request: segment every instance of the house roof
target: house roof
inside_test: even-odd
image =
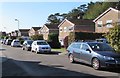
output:
[[[95,22],[107,13],[112,10],[115,12],[116,12],[120,14],[120,11],[111,7],[109,8],[104,12],[97,17],[97,18],[92,21]]]
[[[69,21],[76,25],[77,26],[79,26],[84,25],[82,26],[87,25],[94,25],[94,24],[93,20],[87,19],[70,19]]]
[[[57,26],[59,27],[66,21],[70,23],[70,24],[74,26],[74,25],[79,26],[81,26],[84,25],[82,26],[87,25],[94,25],[94,24],[93,20],[87,19],[71,19],[67,20],[69,19],[65,19]]]
[[[84,32],[94,32],[95,30],[95,29],[94,25],[76,25],[74,28],[74,30],[78,30]]]
[[[58,29],[58,24],[45,24],[45,26],[49,29]]]
[[[36,32],[38,30],[42,27],[32,27]]]
[[[22,31],[20,32],[24,31],[28,32],[30,29],[19,29],[19,31]]]

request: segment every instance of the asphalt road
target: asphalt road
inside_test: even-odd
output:
[[[62,54],[58,52],[54,52],[50,54],[37,54],[33,52],[29,51],[24,51],[19,47],[12,47],[4,45],[1,45],[0,51],[1,57],[0,55],[0,59],[2,59],[0,63],[1,63],[0,66],[2,70],[1,69],[2,75],[1,73],[2,77],[13,76],[30,76],[30,78],[32,77],[49,76],[60,76],[58,77],[65,76],[74,78],[78,77],[82,78],[86,78],[84,77],[89,78],[87,77],[95,78],[101,77],[108,78],[120,78],[119,74],[120,72],[120,70],[118,69],[109,69],[111,70],[105,69],[99,70],[95,70],[90,66],[85,64],[79,63],[73,63],[75,64],[70,63],[68,59],[66,54]]]

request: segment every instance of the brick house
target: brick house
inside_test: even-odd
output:
[[[29,36],[35,35],[39,34],[38,31],[41,27],[33,27],[27,32],[29,32]]]
[[[93,20],[83,19],[75,19],[77,20],[72,19],[72,20],[65,19],[58,25],[59,29],[59,40],[62,46],[63,44],[64,46],[64,41],[65,37],[69,35],[70,32],[94,32],[95,30],[94,24]]]
[[[58,25],[56,24],[44,24],[42,28],[38,30],[40,35],[41,34],[42,34],[44,39],[44,40],[48,40],[48,35],[51,33],[58,33],[59,32]]]
[[[100,33],[107,33],[108,32],[110,28],[112,28],[114,23],[120,23],[120,11],[116,9],[109,7],[111,8],[109,8],[95,19],[93,20],[95,23],[95,32]]]
[[[18,34],[18,36],[29,36],[28,31],[31,29],[19,29]]]

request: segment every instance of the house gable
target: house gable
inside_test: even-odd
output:
[[[97,17],[97,18],[92,21],[95,22],[98,20],[106,14],[111,11],[113,11],[117,13],[120,13],[120,11],[110,7],[109,9],[108,9]]]
[[[105,33],[109,32],[109,29],[113,27],[113,24],[119,22],[120,16],[119,18],[120,11],[113,8],[110,8],[108,9],[99,16],[94,20],[93,20],[95,23],[95,32],[100,33]]]
[[[66,19],[65,19],[57,26],[60,27],[64,25],[64,24],[68,26],[69,25],[70,26],[74,26],[74,24],[73,23]]]

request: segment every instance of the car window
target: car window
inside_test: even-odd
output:
[[[37,42],[37,45],[48,45],[47,42]]]
[[[108,45],[109,44],[103,43],[89,43],[89,44],[93,51],[114,51],[114,49],[111,49],[113,48]]]
[[[80,49],[81,44],[73,44],[72,47],[75,48]]]
[[[29,41],[27,42],[30,46],[31,45],[33,41]]]
[[[84,44],[83,43],[81,49],[87,51],[85,50],[89,49],[88,45]]]
[[[15,41],[13,42],[19,43],[19,41]]]

